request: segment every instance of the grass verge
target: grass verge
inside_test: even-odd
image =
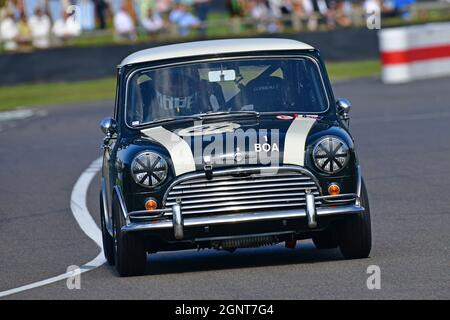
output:
[[[76,82],[58,83],[32,84],[0,87],[0,111],[27,107],[65,104],[98,101],[113,99],[115,91],[115,78],[108,78],[106,79],[92,80]],[[379,62],[374,60],[367,61],[345,62],[331,62],[326,65],[331,79],[336,80],[366,77],[370,77],[379,75],[381,67]]]
[[[72,103],[99,101],[113,99],[115,91],[115,78],[83,81],[74,82],[56,83],[30,84],[11,86],[6,86],[0,87],[0,111],[9,110],[9,109],[39,106],[54,105]]]
[[[344,62],[335,62],[327,63],[327,69],[329,76],[331,80],[339,80],[359,78],[380,76],[381,70],[381,65],[380,61],[376,60],[362,60],[364,61]]]

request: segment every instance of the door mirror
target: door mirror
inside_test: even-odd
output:
[[[112,135],[112,134],[116,133],[117,127],[116,121],[112,118],[110,117],[106,117],[108,118],[104,118],[100,123],[100,126],[102,131],[107,137],[111,137]]]
[[[338,113],[342,115],[344,118],[348,118],[348,114],[350,113],[351,108],[351,104],[349,100],[342,98],[340,98],[336,101]]]

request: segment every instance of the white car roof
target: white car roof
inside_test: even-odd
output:
[[[131,64],[177,58],[219,54],[270,51],[308,50],[314,49],[312,46],[298,41],[287,39],[276,39],[263,38],[259,39],[238,39],[216,40],[202,41],[183,43],[163,46],[142,50],[131,54],[122,61],[119,66]]]

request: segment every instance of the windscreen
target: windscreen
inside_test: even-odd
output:
[[[180,118],[214,112],[228,112],[251,111],[262,113],[273,112],[320,113],[326,111],[328,107],[328,100],[317,64],[309,58],[261,58],[257,59],[223,60],[216,62],[195,63],[154,69],[144,69],[134,72],[128,81],[126,111],[127,123],[131,126],[138,126],[155,121]]]

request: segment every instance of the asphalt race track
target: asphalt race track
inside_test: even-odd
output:
[[[370,259],[344,261],[338,250],[317,251],[310,241],[299,242],[295,250],[287,249],[282,245],[257,249],[241,249],[232,254],[213,250],[164,253],[149,256],[147,276],[119,279],[114,269],[104,265],[81,275],[81,290],[68,290],[65,280],[7,296],[6,299],[300,299],[357,299],[450,298],[450,201],[449,192],[450,170],[450,79],[427,80],[405,85],[384,86],[376,78],[342,83],[335,84],[336,96],[349,98],[353,104],[351,128],[355,138],[371,202],[373,237],[373,248]],[[0,124],[0,292],[63,274],[69,265],[82,265],[96,257],[101,249],[79,228],[70,208],[71,193],[78,178],[100,154],[99,146],[103,137],[98,125],[99,121],[112,112],[113,102],[46,108],[37,114],[22,120],[12,120],[7,126]],[[90,212],[98,224],[98,204],[99,178],[98,173],[88,189],[87,203]],[[381,290],[369,290],[366,285],[367,269],[372,264],[381,268]]]

